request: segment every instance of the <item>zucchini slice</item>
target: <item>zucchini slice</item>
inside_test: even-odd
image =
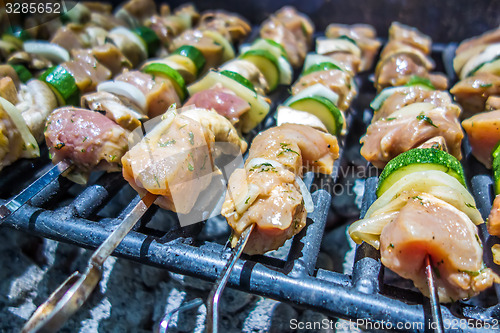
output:
[[[243,59],[252,63],[259,69],[266,79],[268,83],[270,91],[275,90],[278,85],[280,81],[280,75],[279,64],[277,58],[270,52],[266,50],[255,50],[250,50],[241,55],[239,59]]]
[[[175,56],[173,55],[178,55],[184,57],[188,59],[193,63],[196,68],[194,75],[197,76],[204,67],[206,63],[206,60],[201,51],[200,51],[195,47],[191,45],[184,45],[175,50],[172,55],[167,58],[169,58]],[[177,58],[174,59],[177,60]]]
[[[164,63],[152,63],[143,68],[143,72],[154,75],[158,75],[168,79],[173,85],[178,95],[183,102],[187,96],[187,91],[184,79],[180,73],[171,67]]]
[[[343,113],[327,98],[320,96],[310,96],[292,102],[288,105],[294,109],[310,113],[320,119],[326,127],[329,133],[333,135],[340,135],[344,125],[344,120]]]
[[[72,74],[66,70],[63,66],[58,65],[50,68],[45,71],[39,78],[42,81],[48,83],[49,87],[53,90],[57,98],[59,106],[68,105],[79,105],[79,90],[77,86],[74,78]]]
[[[430,170],[437,170],[446,173],[455,178],[466,188],[466,185],[463,168],[459,161],[453,156],[441,150],[430,148],[415,148],[401,154],[390,161],[383,170],[379,178],[376,195],[379,197],[401,178],[411,173],[416,172]]]

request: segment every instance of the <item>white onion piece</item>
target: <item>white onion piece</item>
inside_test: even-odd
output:
[[[27,41],[23,43],[23,48],[25,52],[41,56],[53,62],[58,63],[64,62],[70,60],[70,56],[68,51],[62,47],[56,44],[44,41]]]
[[[355,222],[348,228],[348,232],[353,241],[360,245],[364,241],[372,246],[378,250],[380,246],[380,235],[384,227],[394,219],[395,219],[400,212],[391,212],[382,214],[367,218],[362,219]]]
[[[250,207],[260,194],[261,190],[262,189],[258,186],[254,184],[250,183],[248,187],[247,195],[240,201],[236,203],[235,204],[235,208],[239,215],[243,214],[249,207]]]
[[[142,54],[143,59],[148,59],[147,46],[143,39],[136,34],[130,30],[124,27],[116,27],[109,32],[111,39],[113,34],[120,35],[124,36],[126,40],[132,42],[138,46]]]
[[[295,179],[296,182],[299,186],[302,193],[302,195],[304,202],[304,206],[306,210],[308,213],[312,213],[314,210],[314,205],[311,194],[302,179],[298,176],[296,176]]]
[[[32,158],[39,157],[40,155],[38,144],[34,137],[30,131],[26,123],[19,110],[11,103],[4,98],[0,97],[0,103],[2,107],[8,115],[12,121],[14,125],[18,130],[22,138],[24,147],[26,149],[23,149],[20,156],[23,158]]]
[[[278,58],[278,62],[280,75],[280,83],[283,84],[287,85],[291,84],[293,75],[293,70],[289,62],[282,56]]]
[[[297,101],[301,99],[313,96],[317,96],[325,98],[332,102],[334,105],[338,105],[339,95],[334,92],[328,88],[324,84],[317,83],[313,85],[306,88],[295,95],[288,98],[284,103],[284,105],[288,106]]]
[[[129,83],[121,81],[107,81],[100,83],[97,87],[97,91],[101,92],[102,91],[111,93],[126,97],[136,103],[141,109],[145,114],[147,110],[147,105],[146,98],[143,92],[133,85]]]
[[[479,66],[490,61],[491,61],[500,56],[500,43],[495,43],[487,47],[487,48],[477,55],[468,60],[463,67],[462,71],[460,74],[460,78],[463,79],[467,77],[471,72]]]

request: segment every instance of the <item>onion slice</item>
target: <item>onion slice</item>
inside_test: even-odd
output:
[[[24,147],[22,152],[20,156],[23,158],[35,158],[40,156],[39,145],[30,131],[26,123],[19,110],[11,103],[4,98],[0,97],[0,105],[5,111],[8,115],[19,132],[22,138]]]
[[[53,62],[58,63],[64,62],[70,60],[70,56],[68,51],[62,47],[56,44],[44,41],[27,41],[23,43],[23,48],[25,52],[41,56]]]
[[[312,213],[314,210],[314,205],[311,194],[309,190],[303,181],[299,176],[296,176],[295,179],[296,182],[299,186],[300,190],[301,190],[304,202],[304,206],[306,210],[308,213]]]
[[[131,100],[137,104],[145,114],[147,110],[147,105],[146,98],[143,92],[133,85],[129,83],[121,81],[107,81],[100,83],[97,87],[97,91],[101,92],[102,91],[123,96]]]

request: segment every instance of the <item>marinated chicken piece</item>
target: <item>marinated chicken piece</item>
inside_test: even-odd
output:
[[[8,77],[2,77],[4,78],[0,78],[0,97],[5,99],[14,105],[18,103],[18,101],[17,90],[14,82],[12,78]]]
[[[232,91],[223,87],[216,87],[209,89],[200,91],[191,96],[187,102],[183,106],[194,105],[199,108],[212,109],[229,120],[233,125],[237,124],[241,115],[250,110],[250,106],[248,102],[242,99]]]
[[[472,148],[472,154],[482,163],[488,168],[491,168],[492,160],[492,151],[500,140],[500,110],[495,110],[497,111],[483,112],[475,115],[463,121],[462,125],[468,136],[469,142]]]
[[[301,66],[303,62],[312,39],[312,35],[314,31],[314,27],[312,23],[308,18],[301,14],[298,14],[294,8],[290,7],[284,7],[263,23],[260,30],[260,37],[273,40],[283,46],[286,52],[288,59],[293,67],[297,68]]]
[[[378,52],[381,45],[381,42],[376,39],[376,31],[372,26],[365,24],[343,25],[345,24],[331,24],[326,28],[325,35],[329,38],[337,38],[342,36],[346,36],[354,40],[361,50],[362,51],[361,64],[358,70],[363,71],[368,70],[373,66],[374,60]]]
[[[334,52],[330,53],[326,53],[323,55],[328,56],[334,60],[340,67],[350,75],[353,76],[361,70],[361,60],[358,56],[348,52]]]
[[[498,96],[491,96],[487,99],[485,108],[487,111],[500,110],[500,97]]]
[[[76,52],[74,60],[68,61],[59,65],[63,67],[74,77],[76,85],[80,92],[84,93],[94,91],[99,83],[111,79],[112,75],[111,71],[97,60],[94,56],[86,52]]]
[[[455,97],[458,103],[463,107],[464,111],[463,117],[466,118],[484,110],[486,101],[491,95],[500,95],[500,77],[490,73],[477,73],[476,75],[467,78],[460,81],[453,86],[450,91]]]
[[[97,112],[70,107],[56,109],[49,117],[47,121],[45,134],[46,142],[54,164],[66,159],[77,167],[66,176],[78,184],[85,184],[91,172],[95,170],[119,171],[121,158],[128,149],[128,132],[111,120]]]
[[[122,72],[126,69],[131,69],[132,65],[130,62],[116,46],[110,43],[105,43],[107,44],[96,46],[91,49],[83,50],[72,50],[71,53],[73,59],[89,59],[88,61],[92,63],[92,58],[90,57],[95,57],[98,63],[102,64],[106,68],[110,71],[112,76],[116,76]]]
[[[456,50],[456,54],[458,55],[470,49],[478,46],[496,43],[500,42],[500,27],[495,29],[484,33],[482,35],[473,37],[465,40],[460,43]]]
[[[117,17],[122,18],[119,12],[125,11],[135,22],[139,23],[143,22],[148,18],[156,14],[157,12],[156,8],[156,4],[154,0],[130,0],[123,4],[121,8],[117,13]],[[126,20],[127,23],[130,23],[130,21]]]
[[[56,33],[50,42],[58,45],[69,51],[73,49],[81,49],[91,47],[89,41],[85,38],[86,36],[84,26],[71,23],[58,29]]]
[[[237,15],[220,10],[216,11],[212,11],[206,12],[202,15],[198,24],[198,29],[202,30],[206,29],[218,31],[222,36],[227,36],[229,41],[233,43],[233,44],[242,40],[247,37],[251,30],[249,23],[244,19]]]
[[[42,143],[44,136],[44,129],[47,118],[58,105],[56,97],[50,87],[45,82],[38,80],[30,80],[26,85],[22,85],[19,92],[19,103],[15,105],[21,113],[29,129],[37,142]]]
[[[417,86],[404,87],[403,90],[394,93],[385,100],[379,110],[375,111],[371,122],[373,122],[383,118],[389,118],[392,113],[410,104],[423,102],[432,104],[437,107],[446,106],[452,104],[452,99],[449,93],[445,91],[433,90],[428,90],[417,85]]]
[[[295,95],[304,89],[318,83],[322,84],[339,95],[339,99],[337,105],[340,109],[344,111],[348,109],[357,93],[357,90],[354,84],[352,76],[345,72],[337,69],[331,69],[333,70],[320,71],[316,71],[301,77],[292,87],[292,94]]]
[[[500,195],[496,195],[489,216],[487,220],[487,226],[488,232],[490,235],[499,237],[500,235]]]
[[[210,184],[215,168],[213,164],[214,142],[218,141],[229,142],[242,150],[246,149],[246,143],[240,139],[235,129],[226,119],[215,112],[203,109],[193,109],[180,114],[170,111],[165,114],[160,122],[138,143],[122,158],[124,178],[142,195],[149,192],[160,196],[155,202],[161,207],[180,213],[186,214],[190,212],[196,202],[200,193]]]
[[[447,146],[450,153],[458,159],[461,159],[461,141],[463,138],[463,133],[458,118],[460,112],[460,108],[453,104],[442,107],[435,107],[429,103],[416,103],[406,107],[412,107],[411,112],[405,112],[406,108],[398,110],[396,114],[391,114],[390,117],[380,119],[370,124],[365,135],[359,140],[363,145],[361,149],[361,155],[368,161],[378,168],[383,168],[387,162],[401,153],[419,146],[423,143],[431,138],[438,136],[442,136],[445,140]]]
[[[383,228],[380,239],[381,262],[387,267],[401,276],[412,280],[417,288],[425,295],[430,296],[425,271],[425,258],[429,254],[435,275],[435,280],[440,302],[448,302],[472,297],[499,281],[499,277],[488,268],[484,268],[482,245],[477,232],[477,228],[467,215],[451,205],[431,195],[423,193],[408,202],[399,212],[396,218]]]
[[[158,76],[154,77],[148,74],[137,71],[131,71],[122,74],[115,78],[115,81],[121,81],[129,83],[138,88],[146,97],[146,113],[149,118],[153,118],[166,112],[169,107],[173,104],[180,105],[181,101],[175,90],[173,84],[167,79]]]
[[[427,68],[417,63],[416,63],[412,57],[406,54],[401,54],[397,56],[391,57],[386,61],[384,61],[379,70],[375,81],[377,90],[380,91],[385,88],[391,86],[399,86],[407,84],[411,80],[413,76],[418,76],[429,80],[434,87],[438,90],[448,90],[448,81],[445,75],[441,74],[433,74],[428,72]]]
[[[281,247],[285,241],[300,231],[306,224],[306,212],[302,193],[295,177],[302,177],[303,168],[327,174],[331,173],[334,161],[338,156],[339,149],[336,137],[305,125],[285,124],[267,130],[259,134],[254,140],[244,169],[237,169],[230,177],[225,200],[221,212],[226,218],[233,231],[232,243],[233,247],[244,230],[252,224],[256,225],[244,250],[247,254],[261,254]]]
[[[393,22],[389,29],[389,40],[397,40],[416,48],[420,50],[426,54],[430,54],[432,41],[430,37],[424,34],[417,29],[397,22]]]
[[[258,93],[264,95],[264,93],[269,91],[268,83],[263,74],[253,63],[245,60],[237,59],[224,64],[219,70],[226,70],[235,72],[241,75],[251,82]]]
[[[207,36],[200,30],[187,30],[179,36],[175,38],[169,48],[171,52],[184,45],[190,45],[194,46],[199,49],[202,53],[206,60],[205,69],[217,67],[222,61],[224,47],[215,41],[211,38]]]
[[[132,102],[121,96],[119,97],[113,94],[106,92],[98,92],[96,93],[84,95],[81,100],[81,106],[87,109],[100,112],[104,112],[105,116],[112,120],[122,127],[130,131],[133,130],[141,125],[141,119],[147,119],[147,116],[143,114],[142,110]]]

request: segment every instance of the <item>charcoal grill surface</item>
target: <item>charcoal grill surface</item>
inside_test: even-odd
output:
[[[381,264],[378,251],[365,244],[357,247],[353,269],[351,275],[315,268],[326,224],[332,197],[327,191],[319,189],[312,194],[316,210],[308,216],[306,228],[294,238],[286,261],[266,256],[244,256],[238,261],[229,281],[229,286],[248,292],[320,311],[330,316],[353,320],[368,319],[373,322],[384,322],[387,328],[403,331],[430,331],[429,326],[431,319],[429,303],[420,293],[384,283],[384,269]],[[137,203],[138,197],[132,198],[129,204],[120,208],[114,217],[100,217],[101,210],[128,186],[119,173],[96,175],[90,185],[84,188],[73,185],[63,177],[51,184],[6,221],[3,225],[33,234],[95,250],[105,240],[122,218]],[[114,255],[142,263],[214,282],[225,265],[229,250],[224,244],[203,240],[199,236],[204,225],[200,223],[182,228],[177,226],[166,232],[150,228],[147,224],[157,210],[153,208],[115,250]],[[484,323],[495,324],[500,316],[500,306],[481,307],[469,302],[456,302],[450,306],[441,306],[444,322],[452,324],[453,332],[485,332]],[[46,157],[33,161],[21,161],[3,171],[0,178],[0,195],[6,199],[18,192],[50,167],[50,162]],[[488,216],[492,200],[492,181],[488,171],[470,156],[470,147],[465,143],[465,165],[469,184],[484,219]],[[370,118],[366,117],[369,102],[375,94],[367,73],[357,77],[360,93],[351,111],[351,127],[345,142],[349,143],[356,142],[365,131]],[[453,83],[453,77],[451,65],[455,44],[436,44],[433,49],[433,56],[437,63],[437,70],[446,72]],[[376,176],[366,179],[361,217],[375,198]],[[483,227],[481,233],[485,246],[485,261],[498,272],[498,267],[492,264],[490,247],[499,240],[489,236]],[[309,173],[305,183],[334,184],[338,176],[314,178]],[[275,102],[280,102],[289,93],[283,88],[272,96]],[[268,117],[258,131],[274,125],[273,117]],[[336,161],[335,171],[349,162],[344,157]],[[398,323],[415,323],[411,329],[397,327]],[[471,326],[464,325],[468,320],[475,324]],[[26,182],[20,181],[21,177],[31,179]]]

